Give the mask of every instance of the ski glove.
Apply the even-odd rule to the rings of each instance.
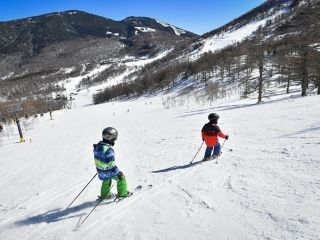
[[[229,135],[226,135],[225,138],[227,141],[229,139]]]

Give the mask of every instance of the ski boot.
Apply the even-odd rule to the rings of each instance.
[[[103,200],[114,199],[116,196],[117,195],[112,193],[107,196],[105,196],[101,197],[103,196],[98,196],[98,199],[96,200],[101,201]]]
[[[207,161],[212,160],[212,157],[205,157],[200,161]]]
[[[117,194],[114,200],[116,202],[118,202],[133,195],[133,192],[130,192],[128,191],[126,196],[119,195]]]

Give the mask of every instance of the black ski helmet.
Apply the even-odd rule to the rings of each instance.
[[[208,119],[209,121],[218,120],[219,119],[219,115],[216,113],[212,113],[208,115]]]
[[[118,136],[118,133],[116,129],[112,127],[108,127],[104,129],[102,133],[102,138],[105,140],[109,141],[113,141],[117,140]]]

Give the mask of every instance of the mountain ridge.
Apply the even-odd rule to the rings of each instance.
[[[42,49],[52,43],[71,40],[76,38],[93,37],[99,38],[110,37],[132,38],[136,33],[135,25],[131,21],[141,20],[144,19],[143,23],[148,27],[148,23],[152,25],[156,30],[169,33],[174,34],[171,28],[167,28],[160,24],[156,24],[156,19],[142,17],[128,18],[118,21],[108,18],[81,11],[73,10],[68,10],[63,12],[54,12],[31,17],[24,18],[0,23],[0,32],[2,36],[0,39],[0,53],[7,54],[15,53],[21,51],[30,52],[37,54]],[[181,37],[191,38],[198,36],[195,34],[184,30],[186,34],[181,34]]]

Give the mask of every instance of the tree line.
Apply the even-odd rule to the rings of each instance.
[[[283,17],[279,17],[275,20],[284,22],[274,30],[271,22],[267,22],[266,26],[258,28],[254,35],[241,43],[236,43],[219,51],[204,53],[200,58],[195,61],[174,61],[170,58],[167,62],[159,61],[148,65],[134,76],[130,76],[135,81],[127,81],[116,86],[111,87],[94,95],[93,100],[95,104],[101,103],[115,99],[125,97],[134,97],[171,89],[176,83],[187,79],[199,82],[207,83],[209,79],[223,79],[228,78],[228,81],[236,83],[242,90],[242,96],[246,97],[253,92],[258,92],[258,102],[262,102],[263,94],[266,87],[266,83],[273,75],[278,74],[278,82],[285,86],[288,94],[292,85],[300,85],[301,91],[301,96],[306,96],[308,88],[317,88],[317,94],[320,94],[320,34],[318,30],[320,26],[320,6],[319,2],[308,2],[302,7],[297,7],[292,18],[286,21],[288,13],[285,13]],[[278,37],[266,39],[266,35],[270,35],[270,31]],[[258,73],[258,77],[253,77],[253,73],[256,69]]]

